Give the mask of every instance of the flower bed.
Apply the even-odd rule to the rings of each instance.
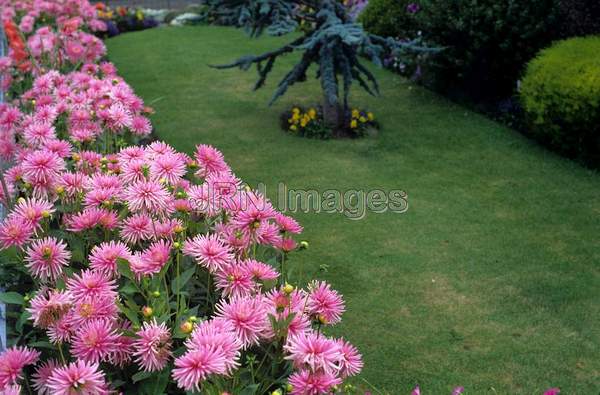
[[[306,108],[299,106],[294,106],[290,110],[283,113],[281,117],[281,123],[282,129],[292,134],[310,138],[327,139],[334,137],[334,131],[329,127],[326,124],[321,106],[317,106]],[[375,117],[372,112],[365,110],[361,110],[354,108],[344,115],[344,135],[355,138],[358,137],[363,137],[373,130],[379,129],[379,124],[375,121]]]
[[[305,288],[293,286],[287,270],[289,255],[309,244],[294,239],[303,229],[295,220],[276,211],[267,199],[237,178],[219,151],[208,145],[198,145],[193,156],[178,152],[162,141],[143,146],[137,143],[151,132],[150,110],[110,64],[102,61],[106,48],[91,32],[107,29],[96,10],[87,1],[19,2],[0,1],[11,49],[8,57],[0,60],[2,88],[11,100],[0,106],[0,137],[2,158],[15,164],[1,174],[0,202],[10,210],[7,218],[0,224],[0,247],[4,269],[12,280],[0,299],[11,306],[9,325],[13,346],[0,356],[0,392],[21,393],[21,387],[51,394],[176,393],[199,391],[206,393],[260,394],[269,392],[303,394],[353,390],[342,382],[362,369],[362,359],[356,348],[344,340],[328,337],[323,330],[340,322],[345,307],[342,297],[325,282],[313,281]]]

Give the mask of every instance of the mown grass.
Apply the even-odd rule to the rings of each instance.
[[[266,183],[268,195],[275,199],[279,181],[294,189],[338,190],[402,189],[409,195],[408,213],[367,214],[361,221],[351,221],[344,214],[294,213],[305,227],[304,237],[310,241],[310,249],[291,258],[299,278],[318,277],[329,281],[345,295],[348,310],[343,323],[329,332],[354,342],[364,354],[366,365],[362,377],[387,393],[405,394],[417,383],[429,394],[444,394],[460,383],[472,394],[538,394],[550,386],[560,386],[565,394],[594,394],[600,387],[600,176],[543,149],[514,132],[383,70],[375,70],[382,87],[382,96],[375,99],[355,89],[351,103],[372,109],[383,126],[379,135],[359,140],[315,141],[284,134],[277,125],[280,112],[296,103],[310,105],[320,98],[318,82],[312,80],[294,87],[272,108],[266,106],[275,84],[297,57],[290,57],[278,64],[266,88],[253,94],[254,72],[220,71],[206,67],[271,48],[283,42],[281,38],[248,39],[240,30],[216,27],[154,29],[108,40],[109,55],[129,83],[156,111],[153,121],[158,135],[180,150],[191,152],[197,143],[209,143],[221,149],[237,174],[250,184]]]

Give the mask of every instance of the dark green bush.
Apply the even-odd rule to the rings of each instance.
[[[419,15],[424,36],[431,42],[447,48],[444,52],[434,58],[435,62],[432,68],[436,87],[443,91],[459,90],[475,98],[497,98],[509,96],[513,91],[526,63],[542,48],[548,45],[554,38],[553,24],[557,21],[556,0],[424,0]]]
[[[557,0],[559,5],[560,20],[560,35],[565,38],[569,37],[600,34],[600,1],[596,0]]]
[[[359,17],[359,22],[363,24],[364,28],[371,33],[386,37],[389,36],[403,38],[414,38],[419,29],[417,15],[419,13],[412,13],[407,11],[408,5],[415,2],[410,0],[370,0],[368,5]]]
[[[567,155],[598,163],[600,150],[600,37],[576,38],[562,41],[543,51],[529,63],[522,82],[520,98],[528,119],[535,135]]]

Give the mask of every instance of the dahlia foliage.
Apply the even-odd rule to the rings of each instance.
[[[13,346],[0,355],[0,393],[81,394],[138,393],[151,394],[197,392],[209,394],[317,394],[346,393],[352,389],[343,380],[360,372],[363,364],[357,349],[345,340],[328,337],[323,330],[338,323],[345,308],[342,297],[325,282],[313,281],[304,289],[290,285],[287,256],[307,244],[294,241],[303,228],[293,219],[277,211],[266,198],[238,179],[219,151],[208,145],[198,145],[191,157],[159,141],[142,144],[153,129],[147,116],[152,112],[109,63],[102,61],[106,47],[91,32],[105,27],[87,0],[20,1],[0,0],[10,49],[9,56],[0,60],[0,78],[9,103],[0,105],[0,156],[8,166],[0,171],[0,201],[9,211],[0,228],[1,269],[15,281],[1,299],[12,304],[9,316]]]

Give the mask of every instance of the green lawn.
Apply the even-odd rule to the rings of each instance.
[[[329,333],[343,335],[362,350],[366,364],[362,377],[390,394],[408,394],[417,382],[426,394],[447,394],[455,385],[463,384],[469,394],[539,394],[549,386],[560,386],[565,394],[596,394],[600,383],[600,176],[541,148],[519,134],[418,87],[387,71],[375,70],[382,87],[382,96],[377,99],[355,89],[351,103],[372,109],[383,125],[380,135],[359,140],[314,141],[285,134],[278,127],[279,114],[294,103],[310,105],[320,97],[318,82],[313,80],[295,87],[271,109],[266,105],[276,83],[296,58],[280,62],[265,89],[252,93],[255,72],[219,71],[206,66],[230,61],[239,56],[272,48],[284,41],[280,38],[248,39],[241,31],[218,27],[162,28],[124,35],[108,41],[109,54],[124,77],[156,111],[153,121],[158,135],[178,149],[192,152],[196,143],[209,143],[219,148],[238,175],[250,184],[266,183],[269,196],[275,199],[277,182],[285,182],[289,188],[340,189],[402,189],[408,193],[410,207],[407,213],[368,214],[364,220],[353,221],[340,214],[294,213],[305,227],[304,238],[310,241],[310,250],[296,254],[291,262],[300,278],[318,277],[332,282],[345,296],[348,310],[344,321]]]

